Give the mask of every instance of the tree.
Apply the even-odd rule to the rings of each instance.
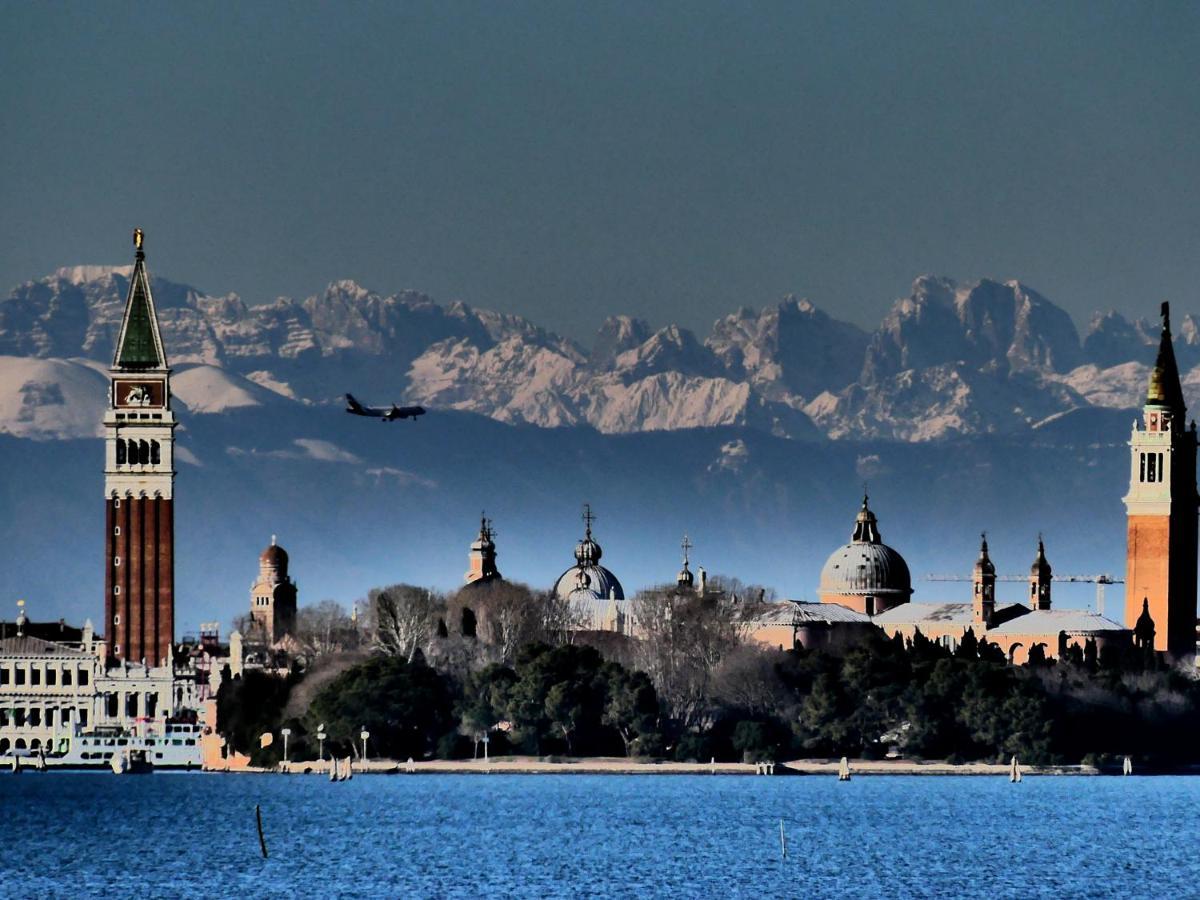
[[[260,736],[264,733],[277,731],[292,685],[290,680],[265,673],[261,670],[248,670],[241,678],[223,680],[217,696],[218,731],[225,737],[229,747],[238,752],[252,753],[258,749]]]
[[[298,610],[295,637],[306,653],[313,657],[354,649],[360,642],[360,635],[357,626],[345,609],[335,601],[326,599],[317,604],[302,607]]]
[[[634,748],[657,736],[659,713],[658,699],[649,676],[642,672],[629,673],[622,667],[611,663],[606,666],[608,686],[608,697],[602,716],[602,722],[616,730],[624,743],[626,756],[632,756]]]
[[[457,614],[462,623],[461,632],[465,637],[476,637],[494,650],[493,658],[507,662],[514,661],[519,649],[529,644],[542,643],[553,646],[565,643],[573,620],[569,603],[552,592],[533,591],[527,585],[503,580],[465,586],[448,604],[448,611],[452,618]]]
[[[323,722],[334,746],[357,752],[357,736],[364,726],[371,734],[371,743],[380,755],[395,758],[421,758],[432,752],[439,738],[455,727],[451,687],[442,675],[420,662],[410,663],[401,656],[381,656],[372,658],[345,671],[316,695],[305,718],[310,731]]]
[[[728,595],[713,593],[704,595],[672,588],[661,588],[639,593],[632,602],[635,635],[639,638],[635,648],[635,665],[650,676],[670,715],[686,729],[702,725],[712,718],[712,681],[716,668],[725,656],[741,646],[746,630],[744,612]]]
[[[418,650],[426,646],[434,630],[442,604],[430,590],[406,584],[400,584],[373,590],[369,593],[369,602],[375,624],[374,645],[386,654],[403,657],[411,664]]]

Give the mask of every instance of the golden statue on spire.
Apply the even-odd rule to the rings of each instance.
[[[135,228],[133,232],[133,239],[135,250],[140,251],[143,249],[143,242],[144,234],[141,228]]]

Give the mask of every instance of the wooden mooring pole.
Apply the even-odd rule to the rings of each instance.
[[[262,855],[264,859],[268,858],[268,851],[264,835],[262,822],[261,809],[257,803],[255,808],[258,834],[260,845]]]

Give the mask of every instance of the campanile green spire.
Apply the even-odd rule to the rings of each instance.
[[[167,367],[160,336],[146,267],[143,246],[143,231],[135,228],[134,235],[136,259],[131,278],[124,316],[114,359],[114,368],[136,371],[163,369]]]

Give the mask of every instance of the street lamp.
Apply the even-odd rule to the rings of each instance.
[[[284,743],[284,751],[283,756],[285,764],[288,760],[288,740],[291,733],[291,729],[286,727],[280,730]]]
[[[362,753],[364,764],[367,762],[367,742],[370,735],[364,726],[359,735],[362,741],[363,747]]]
[[[323,745],[326,738],[324,722],[318,725],[317,736],[316,734],[319,744],[319,757],[322,762],[323,760]]]
[[[489,734],[485,732],[482,738],[482,742],[484,746],[484,753],[485,763],[489,762],[488,750],[488,746],[490,742]]]

